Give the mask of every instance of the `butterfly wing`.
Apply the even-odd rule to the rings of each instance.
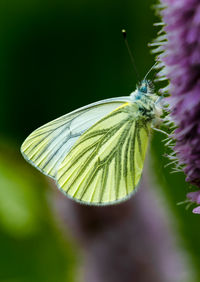
[[[120,97],[100,101],[81,108],[52,121],[46,124],[32,132],[24,142],[21,147],[21,151],[24,158],[43,173],[54,178],[58,167],[73,145],[84,132],[103,117],[121,105],[129,99],[129,97]]]
[[[138,113],[138,108],[136,103],[125,103],[113,111],[96,123],[83,134],[74,145],[70,151],[66,156],[60,165],[56,177],[58,187],[66,194],[77,201],[93,205],[103,205],[115,203],[127,198],[134,192],[141,176],[148,142],[148,138],[151,126],[151,122],[144,119]]]

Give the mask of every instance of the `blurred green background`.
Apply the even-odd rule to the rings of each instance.
[[[63,236],[51,207],[51,202],[48,198],[51,192],[46,178],[25,162],[20,153],[19,148],[24,139],[37,127],[59,116],[89,103],[106,98],[129,95],[135,88],[137,81],[121,33],[121,28],[126,28],[130,45],[136,59],[136,65],[142,78],[153,63],[154,59],[147,44],[155,38],[157,30],[152,24],[157,21],[152,8],[154,1],[136,1],[70,0],[45,1],[1,0],[0,5],[0,94],[1,100],[0,109],[0,281],[10,282],[37,281],[75,281],[77,262],[79,258],[79,250],[70,233]],[[177,206],[177,202],[184,200],[186,192],[191,188],[185,183],[183,173],[170,174],[171,167],[163,168],[168,161],[163,155],[166,151],[161,134],[155,134],[152,141],[151,150],[154,175],[160,185],[160,192],[164,197],[181,241],[182,248],[186,251],[199,278],[200,276],[200,234],[199,227],[200,217],[192,214],[191,210],[186,211],[184,206]],[[193,277],[190,281],[199,281]]]

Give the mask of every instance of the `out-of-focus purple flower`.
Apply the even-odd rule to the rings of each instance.
[[[194,202],[199,205],[200,205],[200,191],[194,191],[196,192],[191,192],[187,194],[187,198],[192,202]],[[193,209],[193,213],[200,214],[200,206],[197,207]]]
[[[161,14],[164,25],[164,35],[160,35],[153,45],[159,45],[154,52],[159,52],[159,60],[163,68],[159,74],[160,78],[166,77],[170,82],[166,89],[171,95],[168,99],[170,111],[170,117],[177,128],[173,134],[176,143],[173,149],[175,150],[179,165],[181,165],[186,175],[186,181],[200,187],[200,0],[161,0]],[[197,209],[200,213],[200,208]]]

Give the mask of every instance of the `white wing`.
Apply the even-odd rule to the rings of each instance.
[[[124,103],[130,101],[130,97],[120,97],[118,98],[113,98],[100,101],[86,106],[76,110],[52,121],[42,126],[31,133],[22,145],[21,150],[22,154],[26,160],[43,173],[48,176],[55,177],[58,167],[70,150],[78,138],[89,128],[103,117]]]

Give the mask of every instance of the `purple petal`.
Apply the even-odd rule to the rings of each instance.
[[[192,202],[196,202],[198,198],[200,195],[200,191],[195,191],[197,192],[191,192],[186,195],[188,199],[192,201]]]
[[[192,212],[195,214],[200,214],[200,206],[199,206],[195,208],[194,208]]]

